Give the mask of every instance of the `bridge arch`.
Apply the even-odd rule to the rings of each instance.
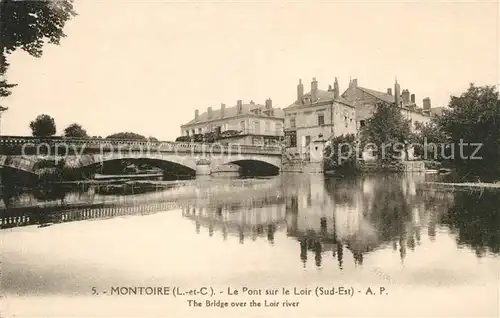
[[[278,175],[280,171],[280,167],[276,163],[271,160],[261,159],[242,158],[240,159],[232,160],[224,164],[233,164],[237,165],[241,168],[239,172],[243,175],[263,176]]]
[[[85,155],[67,159],[64,166],[69,170],[82,170],[95,172],[99,167],[106,166],[112,166],[114,163],[125,162],[132,164],[145,164],[159,168],[167,174],[171,173],[181,175],[194,175],[196,172],[196,165],[195,161],[187,157],[180,157],[164,155],[154,156],[155,155],[141,156],[114,156],[105,154],[103,155]]]

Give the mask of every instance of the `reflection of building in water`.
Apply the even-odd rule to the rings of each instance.
[[[276,232],[285,222],[285,209],[282,203],[266,204],[255,202],[254,204],[246,206],[226,205],[223,204],[209,207],[203,206],[197,206],[189,204],[182,209],[183,216],[194,221],[196,225],[197,232],[199,232],[199,227],[202,226],[208,229],[209,236],[213,236],[215,231],[221,232],[223,238],[227,239],[228,235],[234,235],[239,237],[240,243],[244,243],[245,238],[250,237],[253,241],[260,237],[266,237],[270,243],[274,243],[274,236]]]
[[[365,218],[364,213],[363,188],[355,184],[354,188],[350,183],[345,184],[341,182],[328,189],[323,176],[313,176],[306,178],[300,176],[295,179],[288,180],[285,184],[290,185],[286,192],[286,201],[288,236],[297,237],[300,243],[301,259],[305,266],[307,259],[308,251],[314,253],[315,262],[317,266],[321,266],[323,252],[330,252],[338,258],[339,266],[343,267],[343,256],[344,248],[350,249],[356,263],[362,264],[363,254],[373,249],[376,242],[376,233],[372,226]]]
[[[409,250],[413,250],[420,244],[422,228],[428,225],[429,236],[432,236],[437,224],[437,213],[433,213],[430,207],[436,203],[429,200],[411,176],[378,176],[353,179],[323,181],[323,178],[292,178],[283,183],[287,185],[286,193],[287,228],[289,235],[295,237],[300,241],[302,262],[307,260],[307,251],[313,252],[317,263],[321,258],[321,254],[330,251],[337,256],[340,266],[342,266],[344,248],[348,249],[352,254],[356,264],[363,264],[364,255],[384,243],[392,244],[403,260]],[[444,202],[450,202],[450,196],[442,198]],[[442,202],[438,211],[445,210]]]

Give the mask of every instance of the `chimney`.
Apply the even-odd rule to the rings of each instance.
[[[315,103],[317,101],[318,83],[315,77],[314,77],[311,83],[311,103]]]
[[[225,114],[225,109],[226,105],[223,103],[221,103],[221,107],[220,114],[221,118],[223,118]]]
[[[329,92],[333,91],[332,85],[329,85],[328,90]]]
[[[350,83],[350,88],[357,88],[358,84],[358,83],[357,79],[352,79]]]
[[[391,95],[392,97],[392,88],[387,88],[387,95]]]
[[[208,119],[211,119],[212,117],[212,107],[208,107],[207,110]]]
[[[304,88],[302,83],[300,78],[299,80],[299,84],[297,86],[297,101],[300,103],[304,102],[303,101]]]
[[[409,104],[410,100],[410,93],[408,89],[404,89],[406,90],[403,90],[402,95],[403,104]]]
[[[400,90],[400,86],[396,79],[396,81],[394,87],[394,94],[396,107],[397,106],[399,107],[401,103],[400,104],[401,97]]]
[[[411,103],[415,104],[415,94],[411,94]]]
[[[265,103],[265,108],[268,109],[272,109],[272,102],[271,98],[268,98]]]
[[[429,97],[427,97],[423,99],[423,108],[424,112],[430,112],[431,106],[431,101]]]
[[[242,106],[242,100],[238,100],[237,103],[237,113],[238,115],[242,114],[243,111]]]
[[[339,93],[340,95],[338,80],[335,76],[334,87],[334,97],[335,99],[339,98]]]
[[[199,111],[197,108],[195,111],[195,121],[198,121],[199,117]]]

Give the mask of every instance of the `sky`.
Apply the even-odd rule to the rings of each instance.
[[[79,15],[66,24],[65,31],[67,36],[59,46],[47,45],[42,58],[34,58],[19,50],[10,56],[9,81],[19,84],[10,96],[0,101],[10,109],[2,115],[1,130],[2,135],[30,135],[29,123],[39,114],[46,113],[55,118],[58,135],[71,123],[79,123],[93,136],[106,136],[115,132],[128,131],[172,141],[180,135],[180,126],[193,118],[195,109],[205,112],[208,107],[219,108],[222,102],[231,107],[239,100],[263,103],[270,97],[275,107],[286,107],[296,100],[296,86],[300,77],[309,92],[312,77],[317,77],[320,89],[326,89],[338,78],[341,92],[347,88],[350,78],[357,78],[359,86],[383,91],[394,86],[395,77],[403,88],[416,95],[417,105],[426,97],[430,97],[434,107],[447,105],[450,95],[460,95],[472,81],[478,85],[499,85],[499,6],[497,1],[480,2],[406,1],[363,2],[359,1],[248,1],[76,0],[75,8]]]

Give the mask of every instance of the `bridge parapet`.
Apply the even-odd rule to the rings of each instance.
[[[196,153],[235,154],[256,154],[281,155],[282,151],[280,146],[227,144],[211,143],[191,143],[164,141],[112,140],[114,139],[83,139],[59,137],[52,137],[44,138],[20,136],[0,136],[0,154],[9,154],[13,153],[26,154],[35,154],[41,151],[47,153],[67,154],[70,152],[77,152],[82,153],[86,150],[94,152],[130,151],[155,152],[173,152]],[[59,151],[53,151],[56,147]],[[59,149],[65,149],[65,152]]]

